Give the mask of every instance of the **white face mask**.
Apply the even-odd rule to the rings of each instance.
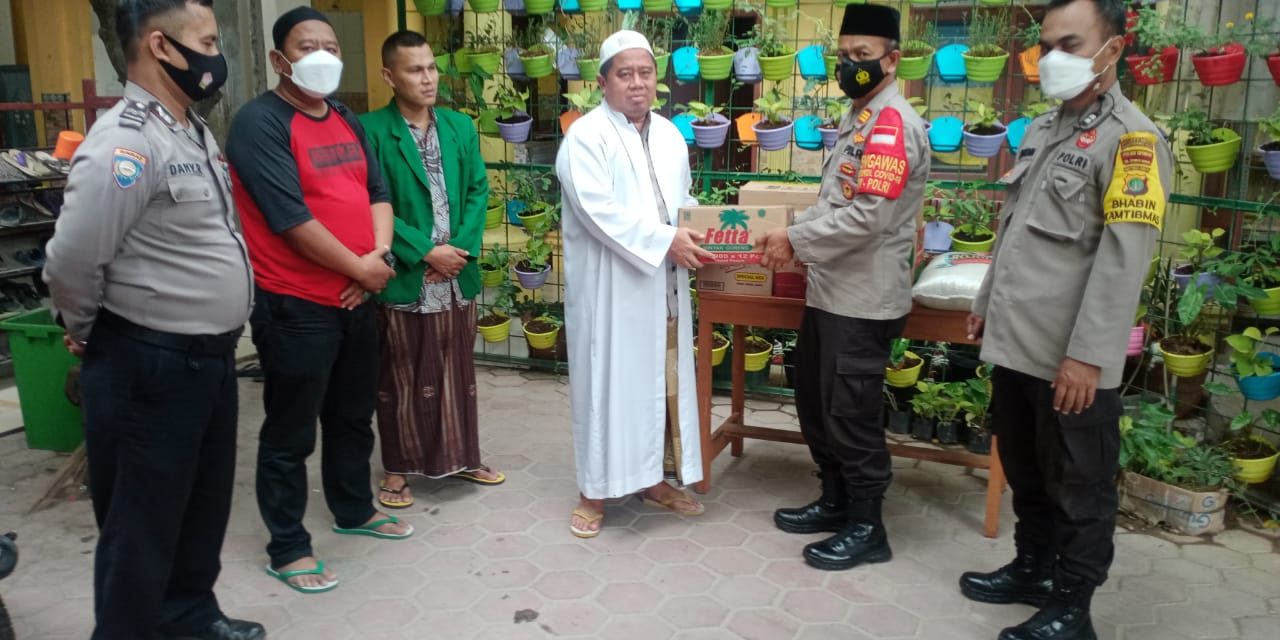
[[[281,74],[287,77],[301,90],[308,95],[317,98],[323,98],[329,96],[338,89],[344,64],[338,57],[324,50],[317,50],[290,64],[291,68],[291,74]]]
[[[1093,72],[1093,64],[1096,57],[1109,43],[1110,39],[1091,57],[1087,58],[1066,53],[1056,49],[1043,56],[1039,61],[1040,83],[1043,96],[1065,100],[1070,100],[1080,95],[1102,72]]]

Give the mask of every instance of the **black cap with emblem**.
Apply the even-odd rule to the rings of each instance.
[[[870,4],[851,4],[846,7],[840,30],[840,35],[864,35],[877,36],[896,41],[900,40],[900,15],[897,9],[885,6]]]

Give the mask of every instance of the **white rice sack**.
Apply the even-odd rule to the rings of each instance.
[[[991,255],[987,253],[950,252],[936,256],[924,269],[913,288],[912,295],[915,302],[926,307],[945,310],[968,311],[981,286],[991,262]]]

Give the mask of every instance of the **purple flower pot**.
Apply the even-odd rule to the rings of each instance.
[[[547,264],[541,272],[529,273],[523,272],[517,267],[515,271],[521,286],[526,289],[536,289],[545,285],[551,270],[551,265]]]
[[[733,59],[734,76],[741,82],[745,84],[754,84],[760,82],[763,78],[762,68],[759,59],[758,49],[754,47],[745,47],[735,52]]]
[[[1280,180],[1280,151],[1261,151],[1264,164],[1271,178],[1276,180]]]
[[[577,62],[580,56],[580,52],[577,48],[571,47],[566,47],[559,50],[556,54],[556,61],[559,73],[562,78],[566,80],[581,80],[581,73]]]
[[[825,128],[819,127],[818,130],[821,136],[822,144],[824,148],[831,149],[836,145],[839,135],[839,128]]]
[[[999,154],[1003,146],[1008,132],[1006,128],[1001,125],[1002,131],[997,134],[985,135],[973,134],[966,129],[963,133],[963,141],[966,149],[971,156],[983,158],[990,158]]]
[[[1201,272],[1196,274],[1196,284],[1206,288],[1206,297],[1212,297],[1215,286],[1221,282],[1221,278],[1217,274]],[[1171,277],[1175,282],[1179,291],[1185,290],[1191,279],[1191,274],[1181,274],[1177,272],[1177,267],[1171,273]]]
[[[790,144],[794,125],[789,121],[784,127],[776,128],[761,129],[758,124],[752,125],[752,129],[755,131],[760,148],[767,151],[774,151],[784,149]]]
[[[509,123],[497,122],[499,133],[502,139],[508,142],[516,144],[521,144],[527,141],[530,136],[533,120],[525,112],[516,112],[517,115],[524,115],[527,119],[519,122]]]
[[[691,122],[691,128],[693,129],[696,146],[703,149],[715,149],[723,146],[726,140],[731,122],[723,115],[715,113],[708,118],[716,123],[709,126],[703,126]]]
[[[519,52],[513,48],[509,48],[503,53],[504,67],[506,72],[509,77],[521,79],[527,79],[524,70],[523,62],[519,56]]]

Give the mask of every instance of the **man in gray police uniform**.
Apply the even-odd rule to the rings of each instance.
[[[66,347],[84,359],[81,379],[90,485],[100,534],[95,559],[95,640],[171,638],[254,640],[266,637],[262,625],[226,618],[213,593],[230,508],[236,455],[237,391],[234,350],[250,311],[252,278],[243,240],[235,228],[229,177],[213,135],[189,106],[215,93],[226,79],[227,65],[218,49],[218,31],[210,0],[123,0],[115,24],[130,67],[123,100],[100,118],[74,156],[63,209],[50,243],[44,276],[67,334]]]

